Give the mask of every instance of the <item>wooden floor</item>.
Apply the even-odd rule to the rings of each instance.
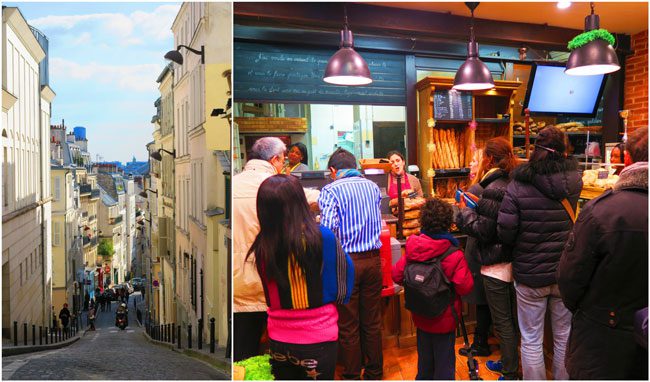
[[[393,346],[384,349],[384,380],[414,380],[417,373],[417,352],[416,347],[400,348]],[[501,374],[492,372],[486,368],[485,364],[487,360],[491,360],[496,361],[500,359],[500,352],[498,346],[498,340],[493,337],[488,340],[491,346],[492,354],[488,357],[476,357],[479,364],[479,376],[484,380],[497,380]],[[468,380],[469,376],[466,357],[458,355],[458,349],[462,347],[463,343],[462,338],[457,338],[456,345],[456,380]],[[546,358],[547,376],[548,380],[552,380],[550,359]],[[338,364],[335,376],[337,380],[341,379],[342,370],[342,366]],[[470,344],[472,339],[470,335]]]

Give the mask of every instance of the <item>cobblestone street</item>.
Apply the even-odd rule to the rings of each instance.
[[[114,326],[114,316],[118,303],[113,301],[111,312],[100,312],[96,321],[96,331],[89,331],[78,341],[70,346],[55,350],[32,353],[2,358],[2,380],[13,380],[73,379],[78,380],[171,380],[175,379],[192,380],[220,380],[229,379],[227,375],[205,363],[166,348],[151,343],[143,336],[143,328],[139,327],[130,301],[129,326],[123,331]]]

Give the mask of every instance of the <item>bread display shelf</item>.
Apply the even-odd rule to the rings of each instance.
[[[521,83],[516,81],[505,81],[495,80],[495,89],[471,92],[471,114],[467,102],[467,94],[461,97],[460,105],[454,101],[457,97],[449,96],[449,105],[440,103],[440,97],[434,98],[435,94],[451,90],[454,78],[450,77],[426,77],[416,84],[419,106],[418,152],[419,166],[423,174],[423,189],[439,197],[452,197],[456,189],[466,187],[469,182],[469,168],[476,149],[482,149],[490,138],[502,136],[512,143],[513,119],[509,116],[513,115],[514,96]],[[446,115],[450,113],[436,113],[435,107],[451,112],[451,117],[460,117],[464,119],[448,119],[434,120],[435,115]],[[463,118],[469,116],[473,119]]]

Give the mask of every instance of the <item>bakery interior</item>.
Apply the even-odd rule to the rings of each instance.
[[[409,172],[420,179],[425,196],[437,196],[452,202],[457,189],[467,189],[473,152],[494,136],[502,136],[512,142],[516,154],[524,161],[539,129],[552,124],[565,132],[569,151],[581,164],[584,186],[579,206],[604,192],[615,183],[617,166],[610,163],[613,146],[626,139],[626,132],[648,124],[648,2],[481,2],[472,12],[465,2],[367,2],[359,3],[235,2],[234,7],[234,91],[233,169],[237,174],[247,161],[247,151],[260,136],[278,136],[288,145],[299,141],[307,146],[310,172],[296,174],[305,187],[321,188],[330,181],[326,167],[329,155],[340,146],[354,153],[366,175],[385,190],[390,166],[384,158],[391,149],[404,153]],[[390,267],[401,255],[406,237],[418,231],[409,219],[399,219],[398,202],[382,199],[382,212],[389,236],[382,254],[387,270],[384,275],[383,318],[384,379],[414,379],[416,372],[415,328],[404,305],[403,291],[390,280]],[[569,77],[563,73],[571,54],[566,44],[585,31],[585,19],[592,11],[599,16],[600,27],[609,30],[616,40],[612,47],[620,69],[606,74]],[[331,56],[338,50],[345,22],[354,37],[354,48],[367,63],[373,82],[362,86],[333,85],[323,81],[323,74]],[[467,58],[471,24],[480,59],[488,68],[495,87],[470,91],[452,90],[456,73]],[[464,303],[463,313],[470,335],[476,318],[473,306]],[[463,357],[457,357],[456,379],[469,379]],[[545,336],[545,357],[550,377],[551,336]],[[499,375],[486,370],[480,361],[480,378],[496,380]],[[569,102],[574,90],[580,93],[581,102]],[[452,232],[463,243],[467,236],[459,232]],[[485,359],[499,360],[498,350]],[[563,81],[568,77],[578,82],[569,84]],[[464,341],[458,331],[458,347]]]

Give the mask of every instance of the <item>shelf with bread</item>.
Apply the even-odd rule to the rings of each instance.
[[[484,147],[486,141],[497,136],[501,136],[512,142],[514,98],[521,83],[516,81],[507,81],[495,80],[495,88],[488,90],[469,92],[457,92],[452,90],[453,77],[426,77],[416,84],[419,106],[418,137],[418,163],[423,175],[423,188],[430,195],[442,198],[453,198],[456,189],[461,188],[466,189],[470,183],[469,168],[476,150]]]

